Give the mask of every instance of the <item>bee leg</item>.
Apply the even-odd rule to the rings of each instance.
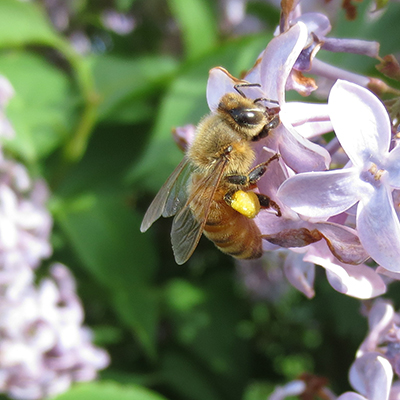
[[[280,208],[278,204],[265,195],[256,193],[257,196],[260,204],[261,208],[273,208],[276,212],[278,217],[281,217],[282,214]]]
[[[277,100],[273,100],[268,98],[258,98],[254,100],[254,103],[260,102],[264,101],[265,102],[276,104],[278,104],[278,107],[274,107],[273,109],[266,107],[268,111],[271,111],[271,113],[275,114],[280,111],[279,102]],[[276,111],[272,111],[276,109],[278,110]]]
[[[259,134],[255,136],[250,140],[254,141],[257,141],[268,136],[268,135],[271,130],[276,128],[280,123],[280,119],[278,115],[275,115],[274,118],[265,125],[264,126],[261,130]]]
[[[248,181],[250,185],[252,185],[256,183],[263,175],[266,171],[267,170],[267,166],[273,161],[279,159],[280,155],[281,154],[275,153],[270,159],[265,162],[258,165],[249,171],[248,176]]]
[[[246,175],[238,175],[233,174],[229,175],[226,175],[224,179],[225,179],[230,183],[236,185],[244,186],[248,186],[249,184],[249,177]]]
[[[229,183],[233,184],[247,187],[255,184],[263,175],[265,173],[270,162],[279,159],[280,154],[276,153],[270,159],[263,163],[262,163],[251,169],[247,175],[231,174],[224,177]]]

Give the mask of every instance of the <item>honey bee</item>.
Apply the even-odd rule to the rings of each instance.
[[[265,137],[279,125],[279,106],[267,108],[262,101],[277,102],[262,98],[254,100],[247,98],[242,91],[241,87],[260,85],[245,83],[234,85],[235,92],[227,93],[221,98],[216,111],[203,118],[197,127],[195,137],[185,156],[162,187],[147,210],[140,228],[143,233],[161,216],[166,217],[174,216],[171,233],[172,247],[177,264],[184,264],[193,253],[203,233],[223,252],[240,259],[250,259],[262,257],[262,238],[260,230],[252,219],[258,214],[260,208],[273,208],[278,216],[282,215],[279,206],[267,196],[251,191],[265,172],[269,163],[280,158],[277,153],[267,161],[251,168],[256,158],[251,143]]]

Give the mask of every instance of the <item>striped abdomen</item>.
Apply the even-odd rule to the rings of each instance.
[[[203,232],[207,238],[214,242],[215,245],[223,252],[240,259],[247,259],[260,258],[262,255],[262,241],[259,229],[253,220],[246,217],[236,211],[227,204],[224,199],[224,195],[226,191],[219,188],[215,194],[211,204],[208,217]],[[196,201],[194,201],[191,206],[194,216],[199,219],[199,215],[196,212]],[[202,199],[197,200],[199,203]]]

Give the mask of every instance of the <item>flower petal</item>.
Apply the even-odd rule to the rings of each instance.
[[[358,85],[342,80],[338,80],[332,88],[329,97],[328,102],[331,119],[336,135],[342,146],[354,165],[363,166],[367,162],[383,162],[384,158],[389,149],[391,134],[390,120],[387,112],[381,101],[370,91]]]
[[[389,156],[387,160],[386,168],[388,172],[389,177],[388,178],[388,182],[391,186],[395,188],[400,189],[400,146],[396,146],[389,154]]]
[[[350,207],[358,201],[360,194],[358,189],[359,187],[358,173],[353,167],[341,170],[336,170],[320,172],[310,172],[299,174],[286,180],[281,186],[278,191],[278,198],[284,203],[298,213],[309,217],[322,218],[326,218],[341,213]]]
[[[381,277],[373,269],[362,264],[357,266],[341,263],[330,254],[326,246],[322,241],[309,247],[307,254],[304,258],[305,261],[311,262],[321,266],[326,269],[327,278],[331,286],[337,291],[346,295],[361,299],[367,299],[375,297],[385,293],[386,287]]]
[[[290,102],[286,102],[284,107],[288,120],[302,136],[307,138],[332,131],[333,129],[330,119],[327,104],[316,103]],[[320,123],[324,128],[318,133],[308,132],[310,125]],[[304,133],[299,131],[303,128]]]
[[[365,397],[358,394],[354,392],[346,392],[337,398],[337,400],[369,400],[365,398]]]
[[[286,123],[286,114],[281,112],[281,118],[282,124],[275,130],[275,134],[279,136],[279,151],[283,159],[288,166],[296,172],[302,172],[323,170],[327,169],[330,163],[330,155],[324,148],[306,139],[302,136],[288,123]]]
[[[400,223],[394,208],[391,193],[383,184],[376,189],[370,198],[362,198],[358,206],[357,224],[357,228],[361,242],[372,258],[379,264],[390,271],[396,272],[400,272]]]
[[[394,309],[392,305],[388,300],[377,299],[374,303],[368,314],[369,333],[360,346],[357,352],[357,358],[366,353],[374,351],[382,341],[382,336],[389,328],[393,322],[393,319],[395,314]]]
[[[315,293],[313,288],[314,284],[315,272],[315,266],[313,263],[307,262],[303,260],[303,254],[295,252],[290,252],[287,257],[284,264],[284,272],[286,277],[291,284],[297,289],[310,299],[314,297]]]
[[[349,378],[352,387],[370,400],[388,400],[393,375],[393,370],[388,360],[380,355],[379,353],[371,352],[364,355],[355,360],[350,369]]]
[[[286,82],[296,60],[307,42],[308,32],[306,26],[301,22],[297,23],[287,31],[271,40],[266,49],[262,57],[260,68],[261,80],[261,84],[264,92],[268,98],[278,100],[281,105],[285,100],[285,88]]]
[[[234,91],[234,85],[241,81],[232,76],[227,70],[221,67],[214,67],[209,72],[209,76],[207,84],[207,88],[206,93],[208,105],[211,111],[214,112],[216,111],[220,100],[223,95],[230,92]]]
[[[314,33],[318,36],[324,36],[331,31],[331,25],[328,17],[322,13],[310,12],[304,14],[299,17],[296,21],[300,21],[306,24],[308,31]]]
[[[379,58],[379,53],[380,43],[373,41],[367,41],[358,39],[340,38],[324,38],[324,42],[321,48],[328,51],[337,52],[346,52],[354,54],[359,54],[366,55],[373,58]]]
[[[348,227],[329,222],[325,222],[323,223],[316,223],[316,228],[324,237],[331,251],[341,262],[354,265],[360,264],[364,262],[370,257],[363,247],[357,235],[356,231]]]

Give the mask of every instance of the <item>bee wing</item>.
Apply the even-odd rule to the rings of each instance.
[[[210,206],[217,188],[223,175],[227,161],[224,159],[220,159],[211,173],[206,175],[196,183],[184,207],[176,215],[173,221],[171,233],[171,238],[175,259],[178,265],[185,263],[190,257],[194,251],[199,241],[209,214]],[[205,198],[205,201],[201,202],[198,211],[201,217],[198,219],[195,218],[191,210],[190,205],[193,200],[200,198]],[[212,189],[211,194],[204,196],[204,192],[211,187]]]
[[[188,196],[187,191],[187,182],[192,171],[191,162],[190,163],[186,156],[175,169],[161,188],[147,210],[144,217],[140,228],[141,232],[145,232],[161,215],[165,217],[173,216],[186,204]]]

